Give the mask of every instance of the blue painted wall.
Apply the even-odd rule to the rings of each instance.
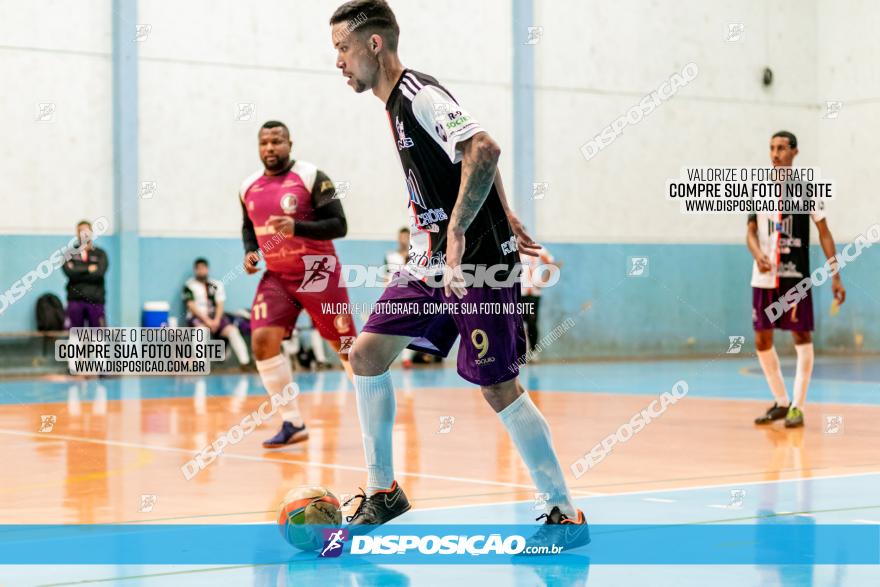
[[[623,245],[566,243],[549,245],[550,250],[563,265],[560,283],[546,291],[542,302],[541,328],[544,335],[570,317],[576,324],[543,355],[549,359],[597,356],[672,355],[724,352],[730,335],[744,335],[751,347],[750,256],[743,245],[627,244]],[[239,239],[140,238],[140,292],[113,290],[113,272],[119,270],[115,236],[99,238],[98,244],[110,254],[108,318],[111,324],[118,324],[121,296],[137,296],[140,305],[149,300],[171,301],[173,314],[181,315],[180,289],[190,273],[192,260],[201,255],[209,260],[213,277],[220,278],[240,264],[243,251]],[[873,247],[844,269],[843,277],[849,298],[837,316],[830,317],[831,292],[828,282],[814,291],[814,308],[817,321],[816,342],[820,350],[855,350],[859,334],[862,350],[880,352],[880,295],[876,286],[880,272],[880,247]],[[3,291],[70,238],[66,236],[6,236],[0,237],[0,283]],[[38,280],[30,293],[0,314],[0,332],[26,331],[35,328],[34,305],[39,294],[50,290],[64,299],[65,276],[59,271],[44,280]],[[344,264],[381,264],[386,250],[394,247],[392,242],[345,240],[335,244]],[[248,308],[260,276],[241,275],[227,282],[228,309]],[[349,292],[352,303],[369,304],[380,296],[380,288],[352,288]],[[643,255],[649,258],[647,276],[627,277],[628,258]],[[813,267],[822,261],[821,249],[812,247]],[[790,345],[790,336],[778,334],[779,347]]]

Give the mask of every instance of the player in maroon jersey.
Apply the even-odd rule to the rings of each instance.
[[[281,352],[281,342],[289,336],[301,311],[305,310],[324,339],[338,352],[345,370],[352,377],[347,352],[357,333],[350,313],[323,313],[322,304],[338,307],[349,304],[347,291],[341,280],[341,266],[331,239],[344,237],[347,231],[346,219],[332,181],[313,164],[290,158],[292,144],[288,128],[279,121],[268,121],[259,131],[259,152],[263,167],[243,181],[239,194],[243,215],[242,233],[245,250],[244,268],[250,275],[259,272],[258,264],[261,256],[267,266],[256,292],[251,311],[253,352],[263,384],[270,395],[279,393],[293,381],[289,363]],[[279,448],[307,440],[308,433],[295,399],[286,406],[280,431],[272,438],[263,442],[264,448]]]

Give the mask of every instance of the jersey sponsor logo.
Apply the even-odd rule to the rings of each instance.
[[[507,241],[501,244],[501,250],[503,254],[510,254],[517,251],[517,247],[516,236],[514,235]]]
[[[473,119],[468,115],[466,115],[459,111],[447,113],[448,120],[445,125],[446,129],[453,130],[468,124]]]
[[[427,205],[422,194],[416,177],[412,169],[410,169],[407,174],[406,181],[411,201],[423,209],[427,209]]]
[[[417,220],[420,227],[424,227],[438,222],[448,220],[448,217],[444,209],[440,208],[430,209],[423,213],[417,214]]]
[[[775,228],[778,233],[791,236],[792,232],[793,222],[793,217],[789,215],[780,221],[775,223]]]
[[[429,255],[429,252],[425,251],[412,251],[409,255],[408,264],[418,267],[431,269],[435,268],[439,268],[445,265],[445,252],[440,252]]]
[[[781,263],[778,275],[780,277],[803,277],[802,273],[798,271],[795,262],[784,262]]]
[[[401,150],[409,148],[415,145],[412,139],[406,136],[403,122],[398,118],[400,117],[395,116],[395,126],[399,137],[397,143],[398,149]]]
[[[289,214],[295,212],[297,208],[297,199],[295,195],[291,193],[287,193],[282,196],[280,202],[280,206],[284,212]]]
[[[442,124],[438,121],[435,125],[435,131],[439,138],[444,142],[448,142],[448,137],[444,129]]]
[[[352,323],[350,315],[345,314],[339,314],[335,316],[333,323],[338,333],[342,334],[349,331],[351,327]]]
[[[254,201],[252,200],[248,202],[248,210],[253,211],[255,206]]]
[[[334,190],[335,192],[335,186],[333,182],[329,180],[324,180],[321,184],[319,189],[319,193],[322,193],[329,190]]]
[[[292,187],[296,185],[296,183],[293,179],[289,179],[284,181],[281,185],[282,188]]]

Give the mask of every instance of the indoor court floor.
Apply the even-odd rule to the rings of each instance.
[[[805,428],[756,427],[751,422],[771,401],[756,360],[718,357],[680,361],[604,362],[529,365],[521,377],[550,423],[564,469],[681,379],[687,383],[688,394],[578,479],[565,470],[578,504],[592,524],[880,524],[880,398],[880,363],[867,359],[819,357],[809,391]],[[256,375],[222,375],[200,378],[21,379],[0,382],[0,476],[0,519],[5,524],[113,524],[124,523],[233,524],[273,523],[280,498],[292,487],[308,484],[326,485],[339,496],[356,493],[366,478],[353,390],[341,371],[298,374],[301,407],[310,431],[310,441],[279,452],[263,450],[259,442],[274,433],[275,421],[255,430],[187,482],[180,468],[198,451],[266,399]],[[476,388],[467,387],[452,368],[393,371],[398,403],[394,436],[396,476],[415,506],[398,521],[402,524],[527,524],[536,516],[535,495],[526,470],[501,425]],[[488,567],[435,566],[430,569],[430,583],[498,581],[504,576],[517,585],[614,585],[641,579],[652,585],[706,585],[778,584],[849,585],[880,584],[877,566],[732,566],[726,567],[589,565],[589,547],[569,554],[565,564]],[[300,570],[320,568],[313,556],[295,556],[288,565],[246,566],[0,566],[0,585],[310,585]],[[426,578],[418,566],[332,565],[320,560],[321,573],[308,573],[323,584],[359,585],[363,580],[406,586],[413,577]],[[783,372],[791,373],[793,364],[783,361]],[[43,416],[55,416],[50,431]]]

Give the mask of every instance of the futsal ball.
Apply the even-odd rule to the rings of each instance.
[[[339,527],[341,523],[340,501],[326,488],[318,486],[305,486],[290,490],[281,502],[277,519],[282,536],[286,541],[300,550],[313,551],[323,546],[324,539],[322,529],[329,527]]]

